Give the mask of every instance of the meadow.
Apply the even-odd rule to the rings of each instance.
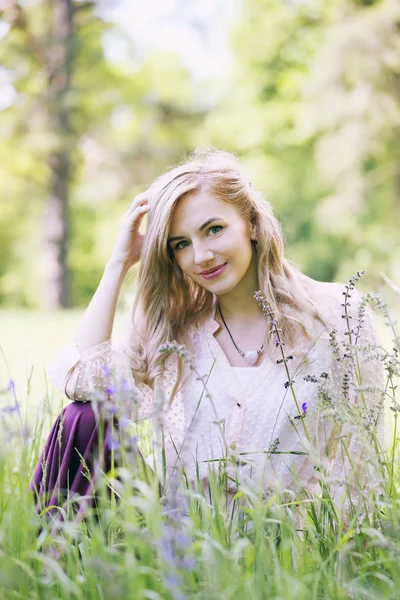
[[[135,435],[142,441],[141,448],[145,455],[150,452],[150,429],[146,424],[119,431],[120,439],[115,448],[115,464],[99,480],[95,504],[82,519],[77,519],[68,506],[36,512],[32,495],[28,490],[30,478],[45,439],[55,417],[67,401],[46,380],[45,366],[65,342],[70,339],[81,312],[35,313],[2,310],[0,316],[2,357],[1,376],[0,519],[0,597],[6,599],[95,599],[124,598],[158,600],[163,599],[266,599],[295,600],[397,598],[400,584],[400,520],[398,458],[396,379],[399,374],[399,342],[383,306],[372,300],[377,309],[385,351],[375,348],[386,367],[387,378],[384,403],[386,416],[386,454],[382,453],[373,426],[365,421],[365,412],[345,416],[357,419],[365,442],[365,475],[374,485],[363,485],[358,468],[354,468],[354,481],[348,481],[347,509],[335,501],[332,482],[323,462],[314,462],[320,481],[318,492],[304,495],[285,492],[259,496],[246,489],[239,490],[234,499],[235,514],[226,503],[224,492],[227,475],[223,468],[210,473],[210,491],[206,495],[199,481],[196,489],[186,489],[182,497],[171,496],[166,485],[150,471],[127,442]],[[343,424],[338,412],[331,412],[342,449],[346,453],[346,435],[341,435]],[[361,502],[353,504],[350,488],[356,481]],[[329,399],[321,388],[321,411],[326,410]],[[360,350],[353,341],[349,356],[357,357]],[[123,331],[124,314],[117,321],[117,331]],[[306,417],[300,423],[308,427]]]

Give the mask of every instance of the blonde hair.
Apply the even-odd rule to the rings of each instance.
[[[259,289],[266,298],[273,310],[282,332],[282,339],[293,348],[300,338],[310,339],[303,319],[305,315],[324,323],[316,306],[307,292],[308,283],[313,282],[284,257],[284,243],[280,225],[275,217],[270,203],[251,186],[237,159],[230,153],[212,149],[196,149],[187,161],[173,168],[156,179],[148,189],[149,206],[148,223],[141,255],[136,294],[133,306],[133,318],[135,325],[132,334],[130,355],[132,368],[136,379],[153,386],[156,377],[162,373],[163,359],[158,350],[163,343],[175,340],[179,343],[185,343],[185,333],[190,324],[198,323],[210,313],[213,297],[212,293],[200,286],[184,274],[178,265],[167,242],[173,211],[179,200],[188,194],[204,191],[233,205],[244,220],[256,225],[257,240],[256,251]],[[275,342],[271,335],[266,334],[265,345],[267,351]]]

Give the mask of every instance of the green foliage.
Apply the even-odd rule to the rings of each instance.
[[[44,293],[34,281],[45,281],[46,266],[41,247],[50,179],[49,157],[56,148],[68,149],[72,165],[68,181],[69,195],[69,253],[67,261],[70,273],[71,300],[74,305],[87,305],[97,285],[105,262],[104,248],[111,249],[111,235],[106,230],[115,231],[125,207],[136,193],[191,146],[190,131],[198,116],[193,88],[189,84],[188,74],[174,55],[156,54],[140,60],[134,54],[125,64],[115,64],[105,58],[103,44],[106,34],[120,35],[113,25],[104,23],[95,11],[95,3],[73,3],[74,28],[71,82],[63,100],[68,113],[69,129],[60,136],[49,117],[52,110],[49,82],[52,56],[48,49],[50,37],[48,5],[43,1],[0,11],[0,20],[11,25],[2,42],[3,64],[17,94],[14,104],[0,112],[0,126],[3,134],[0,140],[0,241],[2,249],[0,260],[0,303],[36,306],[44,300]]]
[[[283,224],[289,255],[307,274],[321,280],[347,279],[349,272],[366,268],[369,286],[376,287],[383,270],[395,281],[400,280],[398,234],[400,224],[399,201],[399,43],[400,6],[396,0],[365,1],[341,0],[298,2],[274,0],[243,0],[231,38],[235,61],[220,80],[198,83],[186,72],[176,55],[158,52],[141,59],[135,40],[124,40],[131,53],[117,64],[106,57],[103,45],[124,35],[111,23],[103,22],[94,3],[73,2],[74,36],[70,87],[64,100],[68,110],[69,130],[60,137],[53,129],[49,117],[52,110],[49,93],[49,5],[42,0],[1,10],[0,21],[10,25],[2,40],[3,67],[17,94],[10,107],[0,111],[0,247],[0,303],[36,306],[43,301],[43,286],[32,286],[32,281],[45,281],[46,266],[41,248],[50,174],[49,155],[59,144],[70,151],[72,166],[68,184],[70,230],[68,263],[72,305],[86,305],[97,284],[121,215],[132,197],[168,166],[181,159],[185,151],[202,144],[224,148],[239,155],[255,185],[267,194]]]
[[[399,130],[398,71],[400,52],[398,41],[399,4],[390,0],[378,2],[355,2],[347,0],[314,1],[303,3],[268,0],[245,0],[233,41],[236,61],[226,98],[209,116],[206,122],[206,134],[215,144],[237,152],[246,164],[250,177],[267,193],[283,223],[290,256],[306,272],[319,280],[346,279],[350,272],[366,267],[370,285],[377,285],[381,270],[390,272],[395,280],[399,279],[397,233],[400,225],[399,202],[399,148],[396,142]]]

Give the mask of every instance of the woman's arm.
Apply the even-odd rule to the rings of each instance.
[[[72,400],[83,401],[90,399],[94,389],[106,389],[109,384],[108,372],[110,368],[110,363],[126,370],[126,357],[113,351],[111,339],[117,303],[123,281],[131,266],[139,261],[144,237],[138,230],[144,215],[148,210],[147,194],[140,194],[134,200],[121,220],[120,231],[111,256],[98,287],[87,309],[80,322],[73,342],[63,348],[48,370],[52,382]]]
[[[111,338],[114,324],[117,304],[122,285],[128,270],[125,265],[111,258],[107,264],[98,287],[80,322],[75,336],[75,340],[77,348],[81,352],[106,341]]]
[[[120,231],[110,259],[106,266],[100,283],[85,313],[80,322],[75,336],[75,340],[78,351],[82,352],[106,341],[111,338],[115,317],[117,303],[123,282],[127,273],[132,266],[139,261],[144,236],[138,232],[142,220],[148,209],[147,195],[144,193],[137,196],[121,220]]]

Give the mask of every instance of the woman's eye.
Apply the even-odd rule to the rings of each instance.
[[[179,250],[182,249],[181,243],[182,244],[188,243],[186,241],[182,241],[180,242],[175,246],[175,250]]]
[[[213,226],[208,229],[208,233],[211,232],[212,232],[214,236],[217,233],[222,229],[223,229],[223,226]],[[184,240],[180,242],[175,245],[174,250],[180,250],[185,248],[187,246],[182,246],[182,244],[188,244],[188,242]]]
[[[213,226],[211,227],[210,227],[209,231],[208,229],[209,232],[216,229],[217,231],[214,233],[219,233],[217,232],[223,228],[222,226]]]

